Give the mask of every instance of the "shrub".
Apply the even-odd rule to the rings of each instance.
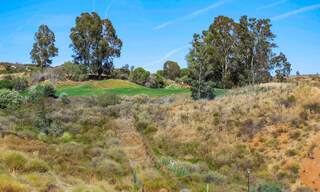
[[[75,81],[83,81],[88,79],[87,70],[87,69],[82,65],[75,64],[71,62],[65,62],[62,67],[63,67],[63,70],[66,75],[67,79],[69,79]]]
[[[29,191],[25,186],[19,183],[10,177],[5,176],[1,175],[0,176],[0,191],[3,192],[25,192]]]
[[[0,158],[7,168],[11,170],[12,171],[23,171],[25,170],[25,166],[28,161],[27,157],[21,153],[20,152],[10,151],[6,151],[2,153]]]
[[[68,98],[68,94],[67,94],[63,92],[63,94],[62,92],[59,96],[60,101],[65,105],[67,105],[71,103],[70,99]]]
[[[0,109],[11,108],[16,108],[20,106],[24,101],[23,95],[22,97],[18,92],[5,89],[0,89]]]
[[[24,78],[18,78],[14,80],[13,83],[14,88],[13,86],[13,88],[18,91],[23,91],[27,89],[28,87],[28,81]]]
[[[10,89],[10,90],[14,88],[14,82],[11,80],[0,80],[0,89]]]
[[[26,165],[26,171],[33,172],[37,172],[44,173],[48,171],[49,171],[49,167],[47,163],[41,160],[37,159],[31,159]]]
[[[32,87],[30,91],[30,96],[32,100],[34,100],[43,97],[56,97],[55,92],[56,94],[56,91],[54,85],[49,81],[45,81],[41,83],[40,83],[35,86]]]
[[[198,81],[194,81],[193,80],[191,89],[192,93],[192,98],[196,100],[201,99],[214,99],[215,95],[214,94],[214,86],[215,86],[213,82],[209,81],[209,82],[202,81],[199,83]]]
[[[120,176],[124,174],[124,170],[122,168],[120,164],[115,161],[108,159],[102,159],[104,160],[99,160],[93,163],[96,164],[95,169],[94,167],[94,172],[102,179],[108,179],[111,177],[115,177]]]
[[[188,175],[189,175],[189,170],[183,164],[183,163],[176,161],[170,157],[161,157],[160,160],[160,164],[164,166],[173,174],[177,177],[184,177]]]
[[[254,192],[283,192],[281,185],[277,183],[273,182],[262,182],[264,183],[260,183],[257,187],[257,188],[252,191]]]
[[[72,135],[70,133],[66,132],[64,133],[62,133],[64,134],[60,137],[61,141],[66,143],[72,141]]]
[[[144,69],[140,67],[138,68],[137,68],[132,72],[131,72],[129,80],[140,85],[143,85],[144,86],[150,74],[150,72],[149,72]]]
[[[22,153],[15,151],[6,151],[1,154],[0,159],[4,164],[6,167],[12,171],[29,172],[42,172],[40,173],[47,172],[49,169],[49,167],[47,163],[41,160],[37,159],[31,159],[26,156]]]
[[[54,190],[58,188],[55,184],[56,184],[56,182],[54,178],[49,176],[45,174],[39,173],[31,173],[24,176],[24,180],[26,180],[28,184],[29,184],[33,187],[37,188],[37,191],[45,192],[48,191],[57,192],[61,190]]]
[[[298,151],[294,149],[290,149],[286,151],[286,155],[291,157],[297,155],[298,153]]]
[[[145,84],[146,87],[153,88],[163,88],[165,84],[164,78],[161,76],[157,74],[153,74],[149,76]]]
[[[301,165],[295,163],[293,164],[292,164],[288,166],[288,171],[289,169],[291,173],[295,175],[299,174],[300,166]]]
[[[111,105],[115,105],[120,103],[120,97],[118,95],[114,94],[103,94],[99,96],[98,97],[98,104],[103,107],[106,107]]]
[[[205,182],[208,183],[221,184],[225,182],[226,181],[226,177],[217,172],[209,171],[209,172],[205,174],[204,179],[205,177]]]

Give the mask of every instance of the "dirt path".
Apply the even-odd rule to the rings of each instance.
[[[124,152],[126,153],[130,161],[130,163],[133,169],[140,168],[144,168],[153,167],[154,165],[154,158],[150,152],[146,143],[145,143],[143,138],[139,132],[135,129],[130,120],[124,120],[123,119],[116,121],[119,126],[117,131],[117,135],[121,141]]]
[[[309,156],[309,157],[306,158],[302,160],[301,165],[300,180],[302,185],[308,186],[312,188],[312,189],[316,191],[320,191],[320,147],[319,149],[320,141],[320,135],[318,135],[313,141],[316,146],[315,148]]]

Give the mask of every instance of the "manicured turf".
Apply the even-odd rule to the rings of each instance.
[[[91,81],[78,84],[74,85],[62,85],[58,86],[57,90],[59,95],[63,92],[66,93],[70,96],[92,96],[99,95],[105,93],[111,93],[119,95],[124,95],[131,96],[143,94],[145,95],[157,97],[160,96],[164,96],[176,94],[190,94],[190,89],[186,88],[171,88],[153,89],[144,87],[127,81],[117,80],[106,80],[102,81]],[[216,91],[215,95],[219,96],[223,95],[226,91],[222,89],[215,89]]]

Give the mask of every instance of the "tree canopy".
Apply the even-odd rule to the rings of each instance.
[[[116,31],[113,26],[110,20],[106,19],[101,19],[97,13],[93,12],[94,13],[83,13],[78,17],[76,18],[76,22],[75,26],[71,30],[70,37],[72,41],[71,47],[73,48],[74,54],[73,56],[76,63],[85,65],[89,69],[92,74],[96,74],[100,77],[104,73],[109,75],[113,69],[113,61],[115,57],[120,57],[121,53],[122,43],[121,39],[117,36]]]
[[[203,31],[202,34],[196,34],[193,36],[192,47],[187,57],[190,74],[193,83],[193,91],[197,92],[195,96],[200,97],[203,87],[214,85],[223,88],[228,88],[250,84],[262,83],[271,80],[273,70],[276,69],[277,76],[283,76],[282,79],[290,74],[291,66],[282,52],[279,56],[275,56],[274,50],[277,46],[274,41],[275,36],[271,30],[272,26],[269,19],[263,19],[249,18],[243,15],[237,23],[233,19],[223,16],[217,16],[207,30]],[[207,88],[205,90],[211,90]]]
[[[44,68],[49,66],[53,63],[51,58],[57,56],[58,54],[58,48],[55,47],[55,34],[51,31],[47,25],[40,25],[38,32],[35,33],[35,42],[33,45],[32,51],[30,53],[32,61],[32,62],[36,64],[43,69]]]
[[[163,70],[163,76],[171,80],[175,80],[175,79],[180,77],[180,67],[177,62],[171,61],[167,61],[164,63]]]

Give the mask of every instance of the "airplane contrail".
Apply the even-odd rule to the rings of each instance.
[[[166,27],[167,26],[179,21],[188,20],[193,18],[199,15],[209,11],[210,10],[217,8],[225,4],[231,0],[221,0],[217,2],[210,5],[206,7],[195,11],[185,16],[165,22],[159,25],[154,27],[153,30],[158,30]]]
[[[289,12],[270,18],[275,21],[280,20],[296,15],[307,12],[315,10],[320,9],[320,4],[316,4],[312,5],[309,6],[305,7],[303,7]]]

